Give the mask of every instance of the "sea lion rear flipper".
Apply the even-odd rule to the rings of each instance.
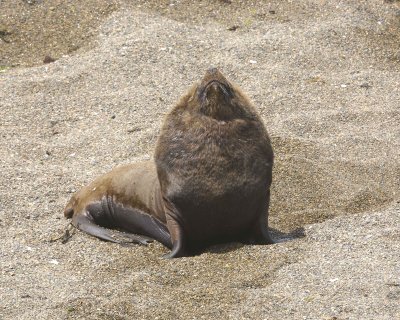
[[[79,213],[74,215],[72,219],[72,223],[76,228],[100,239],[121,244],[135,243],[145,245],[153,241],[153,239],[138,235],[129,233],[121,232],[116,230],[112,230],[104,228],[96,224],[84,213]]]

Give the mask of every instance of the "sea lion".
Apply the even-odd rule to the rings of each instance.
[[[238,87],[227,80],[216,68],[207,71],[203,79],[188,91],[166,117],[155,150],[154,162],[150,161],[118,167],[107,174],[100,177],[72,197],[64,212],[66,217],[72,218],[72,222],[77,228],[102,239],[119,243],[132,242],[145,244],[154,238],[172,250],[165,258],[172,258],[192,255],[209,245],[231,241],[261,244],[273,243],[268,231],[267,221],[270,194],[269,190],[272,180],[273,152],[267,132],[254,107]],[[103,227],[121,229],[125,231],[110,230]]]

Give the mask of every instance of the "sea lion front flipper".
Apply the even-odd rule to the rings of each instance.
[[[274,244],[275,242],[271,237],[268,228],[268,212],[270,197],[270,193],[269,189],[266,195],[266,199],[262,203],[264,204],[260,207],[259,217],[256,222],[248,239],[247,243],[260,244]]]
[[[184,240],[184,234],[183,229],[179,222],[170,215],[168,214],[166,215],[167,225],[168,229],[171,236],[172,244],[172,248],[171,252],[163,256],[163,258],[167,259],[176,258],[182,257],[187,255],[185,251]]]
[[[88,213],[78,213],[73,216],[72,220],[72,224],[78,229],[103,240],[121,244],[125,244],[134,243],[143,245],[147,245],[148,243],[153,241],[153,239],[143,236],[104,228],[94,223],[93,220],[88,217]]]
[[[256,226],[255,230],[254,243],[257,244],[274,244],[276,243],[272,238],[270,235],[267,224],[267,218],[266,214],[264,214],[260,216],[259,221]]]

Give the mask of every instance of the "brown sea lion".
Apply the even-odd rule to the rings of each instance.
[[[119,167],[99,178],[73,196],[64,212],[66,217],[72,217],[72,222],[77,228],[102,239],[119,243],[132,242],[145,244],[153,238],[173,250],[165,257],[169,258],[193,255],[208,245],[231,241],[240,241],[248,243],[267,244],[273,243],[268,231],[267,224],[270,188],[272,177],[273,152],[265,127],[248,99],[237,86],[231,83],[216,69],[209,69],[200,83],[194,85],[166,117],[155,151],[155,165],[152,161]],[[126,231],[109,230],[103,227],[116,228]]]

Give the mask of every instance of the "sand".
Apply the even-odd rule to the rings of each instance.
[[[0,3],[0,319],[353,319],[400,319],[400,1],[305,1],[172,1],[115,1],[109,6],[93,0],[84,5],[72,2],[31,0],[15,2],[10,0]],[[270,213],[271,231],[278,244],[267,246],[250,246],[236,243],[216,246],[195,257],[167,260],[159,258],[169,250],[160,245],[122,247],[76,232],[65,245],[60,240],[68,223],[61,213],[71,194],[97,176],[118,165],[151,158],[163,117],[190,85],[212,66],[217,66],[247,93],[260,113],[270,134],[276,156]],[[43,65],[46,54],[57,61]]]

